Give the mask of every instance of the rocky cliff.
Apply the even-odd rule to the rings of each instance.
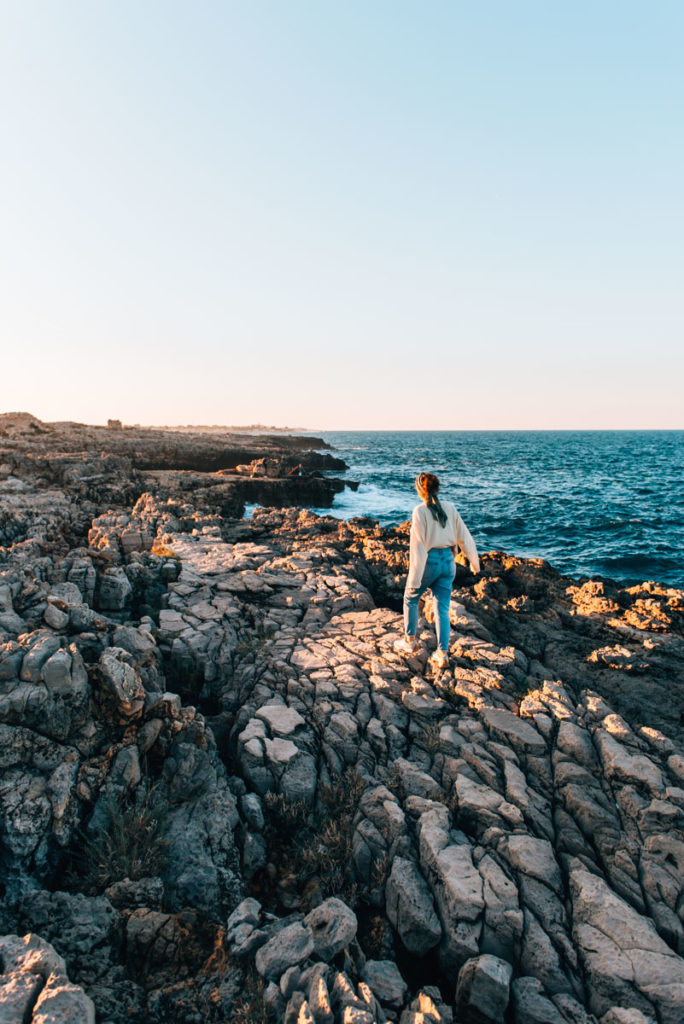
[[[653,582],[625,589],[607,581],[565,579],[545,563],[489,553],[477,578],[461,567],[454,587],[452,664],[437,674],[427,663],[434,635],[424,619],[422,653],[408,661],[394,653],[407,552],[407,526],[384,531],[372,520],[337,521],[294,508],[258,508],[250,520],[240,520],[241,507],[215,499],[214,467],[146,469],[131,451],[101,441],[89,452],[44,440],[51,427],[24,420],[1,439],[0,498],[0,860],[4,896],[0,917],[0,1004],[7,1020],[194,1021],[441,1024],[596,1024],[680,1024],[684,1002],[684,755],[681,714],[684,593]],[[205,480],[184,489],[185,472]],[[53,428],[67,443],[70,427]]]

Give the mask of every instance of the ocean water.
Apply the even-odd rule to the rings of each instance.
[[[684,431],[466,431],[462,432],[332,432],[321,435],[350,466],[347,477],[361,482],[357,493],[347,490],[335,499],[333,510],[314,510],[342,518],[371,515],[384,525],[395,525],[409,518],[417,501],[412,483],[420,471],[434,471],[441,479],[441,495],[455,503],[481,551],[497,549],[520,556],[544,558],[563,573],[574,576],[604,576],[623,582],[654,580],[684,588]]]

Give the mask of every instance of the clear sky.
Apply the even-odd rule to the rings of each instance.
[[[0,411],[27,410],[43,418],[138,423],[265,423],[322,429],[684,427],[684,80],[684,5],[681,1],[415,0],[0,0],[0,356]]]

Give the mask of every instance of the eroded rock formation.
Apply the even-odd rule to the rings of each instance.
[[[449,1022],[680,1024],[684,1002],[684,757],[681,716],[684,593],[652,582],[633,587],[563,578],[545,563],[490,552],[477,579],[461,568],[454,589],[452,665],[438,674],[427,664],[434,634],[425,624],[422,653],[408,661],[394,653],[406,561],[407,527],[383,531],[372,520],[335,521],[295,508],[257,509],[250,521],[229,516],[206,497],[151,486],[143,493],[119,451],[100,461],[101,482],[86,499],[80,477],[36,480],[30,455],[18,453],[2,469],[4,539],[0,567],[0,852],[4,893],[0,922],[1,999],[37,1023],[42,1004],[63,989],[86,1021],[91,999],[101,1022],[146,1021]],[[28,494],[26,528],[9,536],[16,494]]]

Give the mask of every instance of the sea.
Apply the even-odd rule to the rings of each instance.
[[[441,480],[441,495],[455,503],[481,551],[503,550],[512,555],[543,558],[564,574],[576,577],[606,577],[626,584],[650,580],[684,588],[684,431],[514,431],[386,432],[335,431],[320,435],[350,467],[345,476],[360,483],[357,492],[347,489],[335,498],[333,508],[313,510],[345,519],[367,515],[390,527],[409,519],[417,499],[412,482],[421,471],[435,472]]]

